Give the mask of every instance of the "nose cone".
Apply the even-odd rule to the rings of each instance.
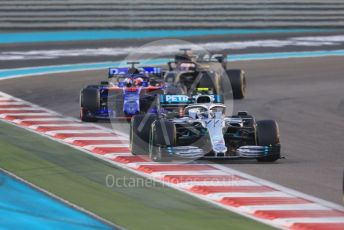
[[[208,129],[209,135],[211,142],[213,150],[216,154],[219,153],[225,153],[227,152],[227,148],[225,144],[225,139],[224,141],[223,133],[222,120],[220,119],[207,119],[206,121],[205,119],[206,128]]]
[[[138,103],[135,102],[137,101],[129,101],[131,102],[126,102],[124,106],[124,111],[129,115],[133,115],[138,113],[139,111],[139,107]]]
[[[213,151],[216,153],[225,153],[227,152],[227,148],[225,144],[225,142],[223,138],[224,137],[217,137],[219,138],[214,137],[213,140]]]

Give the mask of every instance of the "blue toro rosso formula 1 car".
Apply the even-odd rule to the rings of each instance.
[[[83,121],[96,121],[100,119],[122,118],[127,119],[136,114],[150,112],[154,112],[154,107],[152,104],[158,94],[162,94],[164,82],[161,78],[161,68],[149,67],[135,68],[134,65],[139,63],[131,62],[127,64],[132,64],[132,68],[109,68],[109,81],[104,81],[99,85],[89,85],[82,89],[80,95],[80,119]]]

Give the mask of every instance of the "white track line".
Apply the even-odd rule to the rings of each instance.
[[[28,118],[34,116],[49,116],[53,117],[56,116],[54,117],[58,116],[50,113],[46,113],[42,112],[43,113],[6,113],[0,114],[0,118],[4,118],[8,116],[27,116]]]
[[[256,211],[262,211],[267,210],[271,211],[276,210],[331,210],[330,208],[317,204],[311,203],[309,204],[302,204],[282,205],[280,204],[276,205],[255,205],[238,207],[241,209],[246,212],[253,213]]]
[[[293,224],[296,223],[344,223],[344,217],[325,217],[323,218],[317,217],[315,218],[280,218],[272,220],[274,222],[279,225],[281,225],[289,227]]]
[[[223,172],[216,170],[199,170],[195,171],[171,171],[153,172],[149,174],[157,178],[162,178],[165,176],[173,174],[174,175],[219,175]]]
[[[190,189],[195,186],[259,186],[259,184],[249,180],[235,180],[231,181],[201,181],[177,183],[179,184],[175,185],[181,188]]]
[[[276,191],[278,192],[261,192],[257,193],[249,192],[236,192],[230,193],[232,192],[224,193],[216,193],[204,195],[205,196],[210,199],[215,200],[220,200],[225,197],[294,197],[294,196],[286,194],[287,193]]]
[[[113,159],[120,156],[132,156],[132,154],[130,153],[112,153],[110,154],[104,154],[103,157],[109,159]]]
[[[39,111],[43,110],[42,111],[44,110],[36,107],[33,107],[29,106],[31,107],[17,108],[0,108],[0,110],[13,111],[36,111],[41,110]]]
[[[53,124],[44,124],[32,125],[28,127],[35,129],[39,128],[43,128],[48,127],[46,128],[53,127],[67,127],[65,126],[70,127],[91,127],[82,123],[66,124],[55,124],[51,123]]]
[[[108,132],[100,130],[88,129],[90,130],[65,130],[51,131],[43,132],[46,134],[50,136],[54,136],[58,134],[77,134],[90,133],[94,133],[96,137],[97,132],[98,134],[101,133],[107,133],[111,134],[111,132],[107,131]]]
[[[84,149],[92,151],[93,150],[96,148],[109,148],[124,147],[128,147],[129,149],[129,145],[127,144],[100,144],[98,145],[90,145],[82,146],[83,149],[84,147]]]
[[[278,190],[283,191],[285,192],[304,199],[312,201],[312,202],[320,204],[324,206],[344,212],[344,206],[339,205],[319,198],[288,188],[281,185],[277,184],[271,182],[251,175],[235,170],[234,169],[225,167],[226,166],[216,164],[215,167],[219,169],[229,173],[238,175],[261,184],[270,187],[274,188]]]
[[[19,101],[9,102],[4,102],[0,100],[0,106],[3,105],[25,105],[29,106],[29,105]]]
[[[65,142],[72,143],[75,141],[85,141],[102,140],[110,140],[123,141],[127,141],[127,139],[118,137],[98,137],[94,136],[96,137],[78,137],[68,138],[64,139]]]
[[[69,120],[64,118],[58,117],[40,118],[32,118],[28,117],[26,118],[16,119],[12,121],[17,123],[21,122],[26,121],[32,122],[49,121],[69,121]]]

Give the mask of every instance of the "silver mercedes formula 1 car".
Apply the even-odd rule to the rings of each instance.
[[[225,116],[226,106],[216,101],[216,95],[199,95],[191,97],[184,95],[160,95],[160,106],[158,114],[135,115],[131,121],[130,144],[133,155],[148,154],[153,161],[163,162],[178,159],[191,160],[203,158],[218,158],[222,159],[235,158],[241,158],[246,159],[250,158],[265,162],[274,162],[280,158],[281,147],[280,143],[278,126],[275,120],[265,120],[257,121],[250,115],[246,112],[239,112],[233,116]],[[178,110],[175,108],[183,108],[183,110]]]

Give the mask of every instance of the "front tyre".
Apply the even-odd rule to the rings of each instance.
[[[263,120],[261,121],[257,121],[256,126],[256,131],[257,145],[262,146],[276,147],[277,146],[276,150],[273,155],[271,155],[263,157],[257,159],[257,161],[262,162],[274,162],[279,159],[280,159],[280,138],[278,125],[276,121],[272,120]]]
[[[135,115],[131,118],[130,133],[130,145],[131,151],[133,155],[148,155],[149,149],[149,136],[152,123],[156,120],[157,116],[157,115],[153,114],[149,114],[143,115],[139,114],[141,115]]]
[[[173,122],[171,122],[165,119],[161,119],[154,122],[151,129],[150,134],[149,147],[149,151],[150,157],[153,161],[158,162],[164,162],[171,161],[173,157],[169,154],[168,153],[168,149],[171,148],[176,145],[176,128]]]

